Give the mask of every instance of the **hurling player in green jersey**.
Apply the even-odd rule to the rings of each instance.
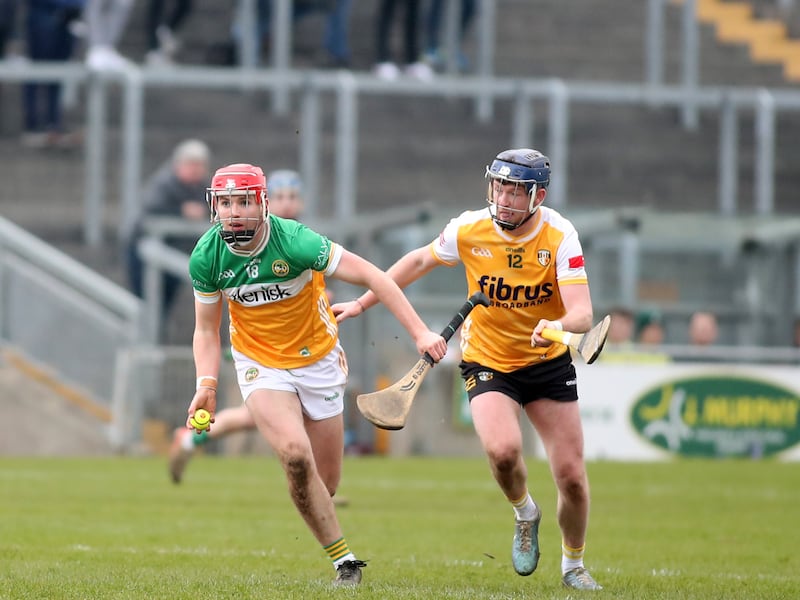
[[[213,429],[198,435],[183,426],[175,430],[169,453],[169,472],[174,483],[180,483],[186,468],[196,449],[215,439],[219,439],[234,433],[255,430],[256,425],[246,405],[242,403],[225,408],[216,414]],[[287,219],[298,220],[304,207],[303,184],[300,175],[295,170],[279,169],[270,173],[267,178],[267,192],[270,215]]]
[[[212,413],[212,432],[216,405],[216,387],[222,354],[220,330],[224,300],[229,310],[231,348],[242,397],[259,431],[275,452],[286,474],[290,495],[299,513],[334,565],[337,585],[358,585],[365,563],[356,558],[343,535],[332,499],[341,476],[344,432],[342,411],[348,366],[338,338],[338,329],[325,292],[325,276],[370,289],[408,331],[421,355],[426,352],[437,362],[447,353],[446,340],[426,326],[395,282],[377,266],[297,222],[270,215],[266,181],[261,168],[248,164],[234,164],[218,169],[213,177],[207,196],[214,226],[200,238],[190,258],[190,272],[195,295],[195,324],[193,350],[198,386],[188,409],[189,418],[200,408]]]

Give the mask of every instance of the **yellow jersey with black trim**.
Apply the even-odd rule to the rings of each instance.
[[[252,254],[238,253],[227,245],[219,234],[219,223],[211,228],[200,238],[191,255],[189,267],[196,300],[202,303],[215,303],[227,298],[230,320],[230,340],[233,348],[265,366],[290,369],[312,364],[331,352],[338,339],[338,327],[327,298],[324,277],[333,273],[338,265],[343,252],[342,247],[296,221],[268,215],[269,232],[265,243]]]
[[[571,222],[549,207],[539,207],[534,230],[522,236],[518,236],[495,225],[488,208],[476,211],[467,211],[451,220],[429,247],[436,260],[447,266],[464,265],[469,295],[481,290],[492,302],[489,307],[477,306],[466,319],[461,332],[461,349],[464,361],[477,363],[502,372],[509,372],[560,356],[567,351],[567,346],[556,344],[546,347],[531,347],[532,331],[540,319],[557,320],[566,313],[560,291],[562,286],[588,283],[582,249],[577,232]]]

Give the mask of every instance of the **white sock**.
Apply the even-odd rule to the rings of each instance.
[[[348,552],[347,554],[333,562],[334,569],[336,569],[343,563],[347,561],[355,561],[356,559],[355,555],[352,552]]]
[[[529,521],[534,519],[537,513],[537,507],[529,493],[526,493],[525,496],[516,501],[512,501],[512,505],[514,509],[516,518],[518,520],[525,521]]]
[[[578,548],[574,548],[567,546],[562,540],[562,559],[561,563],[562,573],[563,574],[573,569],[583,567],[584,563],[583,559],[585,550],[585,544]]]

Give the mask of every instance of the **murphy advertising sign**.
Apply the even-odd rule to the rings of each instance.
[[[710,375],[697,377],[673,379],[651,389],[635,399],[631,411],[631,421],[635,430],[649,442],[673,453],[692,456],[719,457],[756,457],[773,455],[800,442],[800,425],[798,421],[800,399],[793,391],[766,381],[727,375]]]
[[[749,458],[776,457],[791,460],[800,459],[800,368],[771,366],[743,368],[739,365],[606,365],[598,364],[578,367],[578,384],[587,458],[634,460],[655,460],[678,456]]]

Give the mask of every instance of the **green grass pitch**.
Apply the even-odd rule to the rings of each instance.
[[[594,593],[573,593],[560,586],[560,538],[555,516],[555,491],[545,462],[529,459],[530,488],[545,513],[540,531],[542,556],[538,570],[530,577],[517,577],[509,563],[514,514],[496,486],[483,459],[427,459],[347,458],[340,493],[351,501],[338,511],[349,543],[360,558],[369,562],[358,589],[332,589],[333,568],[289,502],[283,475],[274,459],[267,457],[228,458],[204,455],[191,463],[183,485],[170,484],[163,458],[45,459],[0,458],[0,599],[312,599],[316,598],[405,599],[498,599],[595,597],[621,599],[784,599],[800,597],[800,553],[796,547],[800,524],[800,465],[767,461],[679,461],[657,464],[588,463],[593,501],[585,564],[606,590]]]

